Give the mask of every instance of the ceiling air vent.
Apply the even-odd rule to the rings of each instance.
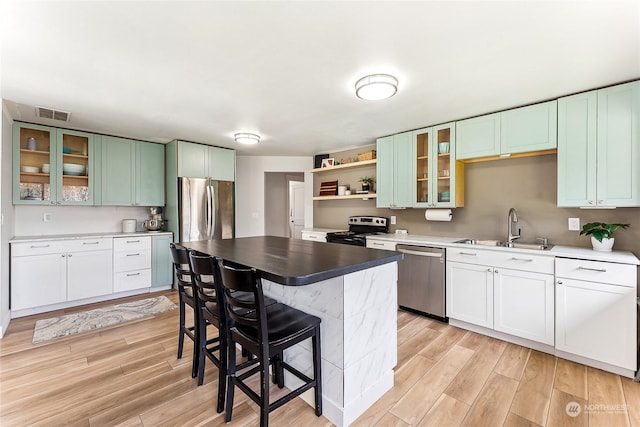
[[[50,119],[68,122],[70,118],[71,113],[59,110],[55,110],[51,108],[36,106],[36,113],[37,117],[41,118]]]

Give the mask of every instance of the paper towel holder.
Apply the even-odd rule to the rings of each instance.
[[[452,220],[452,209],[425,209],[425,219],[428,221],[443,221],[448,222]]]

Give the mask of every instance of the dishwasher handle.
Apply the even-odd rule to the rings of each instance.
[[[440,258],[443,256],[443,252],[440,251],[436,252],[429,252],[421,251],[406,249],[398,247],[396,250],[404,254],[414,255],[418,256],[429,257],[433,257]]]

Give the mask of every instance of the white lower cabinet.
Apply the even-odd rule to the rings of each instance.
[[[556,262],[556,349],[562,351],[632,371],[637,370],[637,317],[636,294],[637,266],[631,265],[558,258]]]
[[[493,304],[494,300],[493,275],[491,267],[457,262],[447,262],[446,295],[447,317],[489,328],[493,328]]]
[[[66,301],[67,288],[66,283],[66,260],[61,253],[27,256],[13,256],[11,262],[11,310],[19,310],[57,303]]]
[[[70,301],[99,296],[111,294],[113,292],[112,267],[112,249],[106,250],[69,253],[67,257],[67,300]]]
[[[119,292],[151,287],[152,276],[151,271],[152,264],[151,243],[151,236],[133,236],[131,237],[114,238],[113,262],[114,284],[114,292]]]
[[[553,279],[553,257],[527,254],[455,248],[447,250],[446,296],[447,316],[453,319],[549,345],[554,344],[554,302]]]
[[[553,275],[505,269],[494,269],[494,329],[501,332],[550,345],[554,345],[554,284]]]
[[[112,238],[96,238],[94,239],[82,239],[17,243],[12,243],[11,270],[11,310],[28,309],[85,298],[110,294],[112,290]]]

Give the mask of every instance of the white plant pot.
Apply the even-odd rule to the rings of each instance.
[[[612,251],[612,248],[614,244],[615,238],[603,238],[602,242],[600,242],[592,236],[591,239],[593,250],[598,251]]]

